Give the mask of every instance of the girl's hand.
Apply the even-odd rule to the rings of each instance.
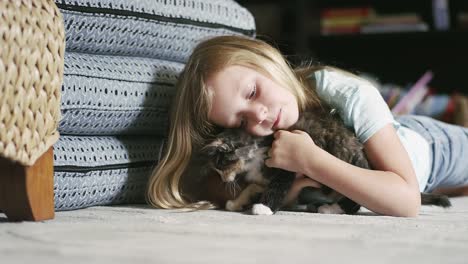
[[[273,134],[275,139],[269,152],[268,153],[269,158],[265,160],[266,166],[278,168],[299,173],[306,174],[306,167],[311,164],[307,164],[311,161],[312,154],[316,147],[317,147],[310,136],[303,131],[295,130],[291,132],[283,130],[279,130]]]

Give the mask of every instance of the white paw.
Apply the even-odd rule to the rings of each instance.
[[[273,214],[272,210],[268,207],[260,203],[258,204],[254,204],[252,208],[252,214],[255,215],[271,215]]]
[[[329,205],[323,205],[318,208],[318,213],[325,214],[343,214],[345,213],[338,204],[333,204]]]
[[[231,174],[230,172],[227,178],[227,182],[232,182],[234,181],[236,177],[236,173],[235,172],[231,172]]]
[[[235,204],[235,202],[231,200],[228,200],[225,205],[226,210],[231,211],[241,211],[242,208],[241,208]]]

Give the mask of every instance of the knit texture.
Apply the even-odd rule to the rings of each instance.
[[[222,35],[238,35],[255,36],[255,24],[254,19],[250,12],[232,0],[180,0],[176,1],[160,0],[143,1],[107,0],[91,1],[85,0],[56,1],[64,17],[66,35],[67,51],[71,51],[101,54],[111,54],[131,56],[148,57],[183,62],[187,60],[194,46],[202,40],[210,37]]]
[[[63,118],[59,125],[59,131],[63,134],[86,135],[148,134],[163,136],[167,134],[169,105],[175,93],[174,87],[178,76],[184,65],[180,63],[146,58],[102,55],[66,52],[65,57],[65,68],[64,83],[62,87],[62,101],[61,106]]]
[[[80,136],[61,136],[59,140],[54,146],[54,178],[55,210],[66,210],[77,209],[95,205],[103,205],[133,203],[144,203],[144,199],[146,184],[152,170],[160,158],[164,140],[160,138],[148,137],[126,137],[110,136],[106,137]]]

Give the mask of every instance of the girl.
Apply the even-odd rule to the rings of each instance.
[[[195,201],[187,200],[181,184],[181,177],[188,164],[193,150],[218,127],[241,127],[254,135],[268,135],[274,133],[275,139],[265,165],[296,172],[299,176],[289,194],[289,200],[293,199],[302,187],[325,184],[376,213],[395,216],[417,216],[421,204],[419,191],[432,192],[436,187],[468,185],[468,169],[466,163],[466,152],[468,148],[468,129],[446,124],[426,117],[404,116],[396,121],[376,88],[368,82],[349,73],[329,67],[309,67],[292,70],[280,53],[268,44],[259,40],[236,36],[223,36],[204,41],[195,48],[180,77],[171,113],[171,122],[166,152],[149,181],[147,197],[150,204],[159,208],[173,208],[196,207]],[[286,132],[298,119],[301,112],[318,105],[323,101],[337,109],[346,125],[353,128],[360,141],[364,143],[366,154],[373,170],[359,168],[338,159],[316,146],[308,134],[300,131]]]

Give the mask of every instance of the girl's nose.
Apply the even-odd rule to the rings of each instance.
[[[260,124],[266,119],[267,115],[267,109],[264,105],[258,104],[254,109],[252,115],[254,125],[255,124]]]

